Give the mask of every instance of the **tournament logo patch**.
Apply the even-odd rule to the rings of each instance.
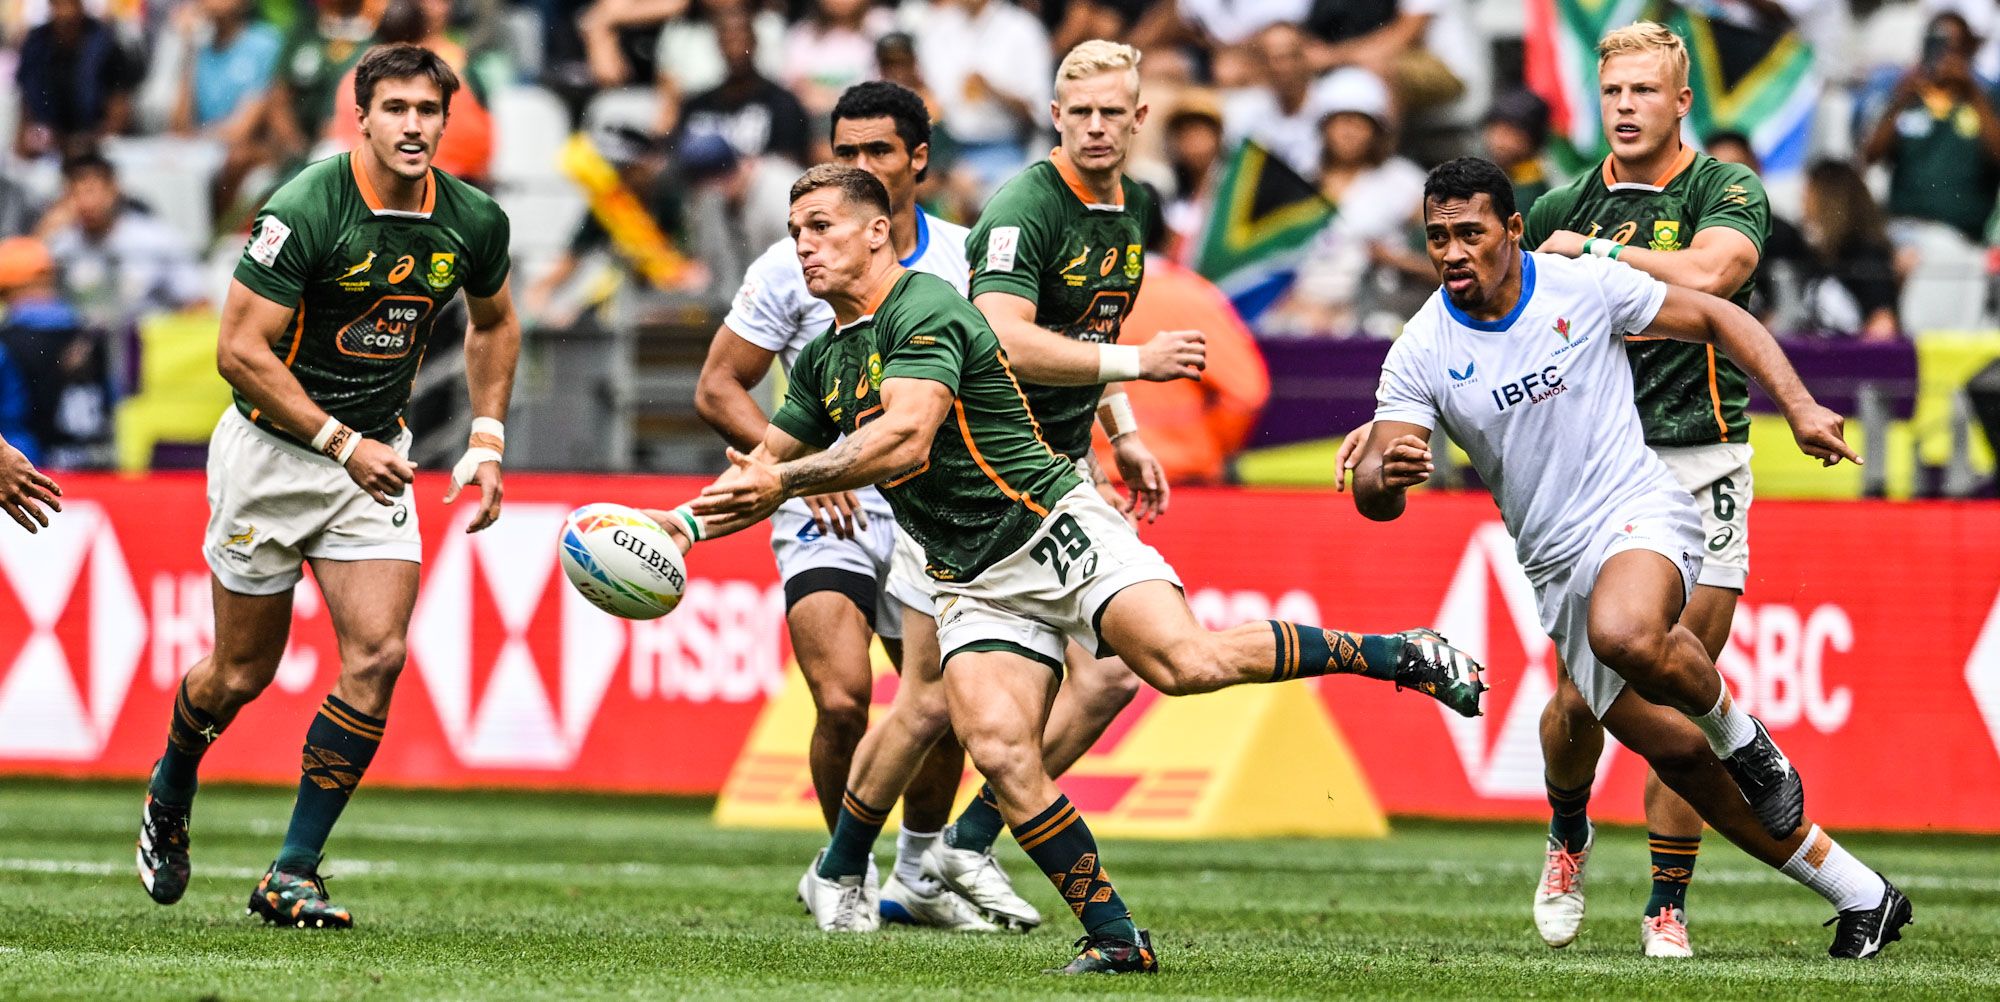
[[[1143,247],[1139,244],[1129,244],[1126,249],[1124,268],[1124,272],[1129,281],[1138,281],[1143,271]]]
[[[273,215],[265,217],[258,236],[250,245],[248,253],[251,258],[268,267],[273,267],[280,251],[293,231]]]
[[[1654,222],[1651,242],[1649,248],[1656,251],[1674,251],[1682,248],[1678,237],[1679,221],[1662,220]]]
[[[455,253],[432,253],[426,281],[432,289],[441,291],[450,285],[455,277]]]

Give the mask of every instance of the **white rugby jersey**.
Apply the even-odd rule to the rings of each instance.
[[[809,293],[793,239],[775,242],[750,265],[723,324],[746,341],[777,353],[787,375],[804,345],[835,325],[833,307]],[[969,265],[964,248],[969,229],[931,217],[919,208],[917,212],[917,243],[911,254],[899,261],[904,267],[933,274],[947,281],[964,296],[969,289]],[[891,510],[880,492],[871,487],[856,492],[868,512],[886,514]],[[784,506],[802,513],[807,510],[802,500],[792,499]]]
[[[1375,418],[1443,428],[1466,452],[1483,480],[1489,485],[1529,578],[1537,582],[1582,554],[1595,533],[1647,495],[1679,496],[1682,504],[1694,503],[1643,439],[1624,336],[1649,326],[1666,296],[1666,285],[1630,266],[1607,259],[1523,252],[1521,300],[1499,321],[1478,321],[1454,307],[1444,289],[1437,290],[1404,329],[1383,365]]]

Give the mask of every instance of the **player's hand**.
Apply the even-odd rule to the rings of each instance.
[[[1132,502],[1118,491],[1114,484],[1107,480],[1098,480],[1093,483],[1102,499],[1120,513],[1131,527],[1138,529],[1138,521],[1134,515]]]
[[[482,500],[479,511],[467,528],[468,533],[477,532],[493,524],[499,516],[502,502],[502,478],[500,461],[489,460],[475,464],[469,481],[461,480],[461,472],[455,467],[452,477],[452,481],[443,499],[446,504],[453,503],[464,486],[468,484],[475,485],[480,489]]]
[[[36,470],[22,452],[0,440],[0,509],[31,534],[38,532],[38,526],[45,527],[49,524],[48,516],[37,504],[58,512],[62,511],[60,500],[63,491],[55,481]]]
[[[406,486],[414,481],[414,465],[399,455],[393,447],[372,439],[363,438],[345,464],[345,469],[352,480],[380,505],[391,506],[396,503],[392,499],[402,496]]]
[[[751,521],[767,516],[778,508],[786,498],[784,486],[774,466],[759,462],[731,447],[726,453],[733,466],[702,491],[700,496],[691,503],[691,511],[700,516],[751,516]]]
[[[640,508],[639,512],[666,533],[676,545],[683,557],[689,552],[694,544],[694,540],[689,537],[677,518],[669,510]]]
[[[1180,378],[1199,380],[1205,365],[1205,337],[1200,331],[1192,330],[1160,331],[1139,349],[1141,364],[1141,378],[1148,381],[1167,381]]]
[[[1558,230],[1551,234],[1536,250],[1540,252],[1560,254],[1567,257],[1575,258],[1584,255],[1584,242],[1586,238],[1583,234],[1567,230]]]
[[[1824,467],[1836,465],[1843,458],[1860,466],[1864,460],[1844,441],[1844,417],[1825,407],[1813,402],[1796,413],[1787,416],[1796,441],[1803,453],[1821,460]]]
[[[1427,481],[1434,468],[1428,443],[1416,435],[1403,435],[1393,440],[1384,452],[1383,465],[1383,485],[1392,490],[1404,490]]]
[[[1350,432],[1343,441],[1338,451],[1336,459],[1336,492],[1344,491],[1349,474],[1359,463],[1362,449],[1372,432],[1372,421],[1363,424]]]
[[[831,494],[810,496],[803,498],[820,533],[833,532],[839,539],[852,539],[855,535],[855,529],[867,529],[867,519],[856,494],[850,491]]]
[[[1120,475],[1131,495],[1129,518],[1135,525],[1140,521],[1153,522],[1168,509],[1170,489],[1163,467],[1137,433],[1122,436],[1112,444],[1114,459]]]

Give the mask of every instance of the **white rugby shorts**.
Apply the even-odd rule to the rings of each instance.
[[[968,581],[935,581],[940,651],[947,668],[952,655],[966,651],[1003,650],[1027,656],[1062,672],[1067,641],[1072,640],[1100,657],[1109,654],[1097,633],[1097,619],[1105,605],[1123,588],[1152,579],[1182,584],[1172,568],[1088,482],[1063,495],[1027,543]]]
[[[1694,496],[1701,517],[1704,542],[1702,571],[1696,584],[1741,591],[1746,587],[1749,563],[1748,512],[1754,494],[1751,463],[1753,448],[1747,443],[1720,443],[1683,447],[1655,447],[1656,452],[1682,487]]]
[[[872,581],[875,590],[872,626],[879,637],[898,640],[902,635],[900,608],[891,600],[887,586],[897,530],[893,514],[872,510],[867,511],[867,528],[856,527],[854,538],[843,539],[831,531],[821,532],[802,500],[789,501],[771,516],[771,545],[781,580],[787,583],[802,573],[817,569],[848,571]]]
[[[1615,554],[1636,548],[1660,553],[1675,565],[1681,575],[1684,601],[1691,596],[1702,567],[1704,547],[1701,521],[1678,493],[1647,497],[1601,527],[1582,557],[1535,585],[1542,628],[1554,643],[1565,668],[1595,716],[1601,718],[1626,685],[1625,680],[1596,657],[1590,645],[1588,629],[1590,603],[1601,567]]]
[[[302,577],[302,562],[309,557],[348,561],[376,559],[422,561],[417,513],[410,487],[388,507],[376,503],[335,461],[258,429],[233,406],[224,413],[211,436],[207,467],[207,498],[211,512],[204,540],[204,558],[218,580],[229,591],[246,595],[269,595],[290,591]],[[405,428],[394,445],[399,454],[407,457],[411,436]]]

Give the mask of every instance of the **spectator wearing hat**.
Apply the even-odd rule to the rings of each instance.
[[[1337,108],[1353,108],[1387,116],[1390,106],[1389,90],[1380,78],[1365,69],[1346,67],[1316,78],[1306,58],[1306,34],[1293,24],[1274,24],[1258,34],[1253,42],[1265,75],[1261,84],[1232,92],[1224,103],[1225,143],[1231,150],[1243,139],[1254,140],[1308,179],[1318,174],[1323,143],[1320,124]]]
[[[1322,121],[1323,153],[1318,178],[1319,190],[1337,211],[1314,240],[1293,287],[1268,323],[1274,328],[1297,334],[1350,334],[1363,331],[1387,338],[1418,305],[1406,293],[1420,286],[1425,294],[1435,287],[1435,274],[1426,258],[1413,244],[1426,174],[1417,164],[1394,154],[1395,124],[1387,112],[1374,104],[1335,104]]]
[[[1526,89],[1514,89],[1499,95],[1482,120],[1481,138],[1487,157],[1504,170],[1512,183],[1517,207],[1524,217],[1535,200],[1553,188],[1545,159],[1545,148],[1550,129],[1550,110],[1538,95]]]
[[[102,332],[87,325],[82,315],[64,299],[58,287],[55,262],[42,242],[31,237],[0,239],[0,300],[5,300],[5,317],[0,322],[0,347],[19,382],[18,390],[0,384],[0,395],[12,399],[0,407],[0,431],[34,463],[72,469],[110,466],[112,401],[106,345]]]
[[[105,136],[124,132],[131,116],[131,94],[141,81],[141,67],[123,51],[110,24],[86,14],[82,0],[50,0],[48,21],[29,30],[21,42],[15,77],[22,101],[15,139],[16,154],[27,159],[52,153],[65,156],[92,148]]]
[[[1165,119],[1165,156],[1174,180],[1173,196],[1163,208],[1165,225],[1171,236],[1183,242],[1201,230],[1209,213],[1213,184],[1223,159],[1223,104],[1212,91],[1198,88],[1184,88],[1177,95]]]

